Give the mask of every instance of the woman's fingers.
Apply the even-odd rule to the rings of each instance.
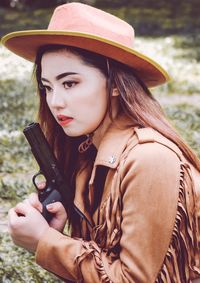
[[[26,202],[21,202],[17,204],[14,209],[16,214],[19,216],[26,216],[26,215],[28,212],[30,208],[30,203]]]
[[[37,184],[37,188],[40,190],[44,189],[46,186],[46,182],[44,181],[42,182],[41,182]]]
[[[35,251],[38,244],[38,242],[42,235],[49,227],[48,223],[47,222],[38,210],[36,209],[26,200],[26,201],[19,203],[13,208],[9,210],[9,214],[8,221],[9,232],[15,244],[24,248],[25,248],[30,251]]]
[[[14,224],[17,218],[19,217],[16,211],[15,212],[15,208],[11,208],[8,213],[8,221],[9,219],[8,223],[8,225],[9,223],[8,228],[10,228],[10,224]]]
[[[49,212],[57,214],[57,216],[58,216],[62,215],[66,213],[65,210],[65,209],[62,204],[61,202],[53,202],[55,203],[48,204],[46,207]]]
[[[10,232],[12,229],[16,229],[20,224],[19,219],[20,216],[20,221],[26,216],[27,212],[27,205],[23,202],[19,202],[15,207],[10,209],[8,213],[8,225]],[[21,218],[22,216],[23,218]],[[30,204],[29,205],[30,207]]]
[[[64,228],[66,223],[67,217],[67,215],[64,207],[61,202],[56,202],[54,203],[48,204],[46,207],[49,212],[54,214],[54,216],[50,223],[50,226],[55,229],[59,231],[63,231]]]
[[[42,204],[39,199],[38,194],[39,193],[31,193],[28,197],[28,198],[23,201],[23,203],[28,204],[30,204],[39,211],[42,212],[43,208]],[[43,190],[46,186],[46,182],[44,181],[37,184],[38,191],[39,190]]]
[[[38,194],[36,193],[31,193],[28,198],[23,201],[24,203],[28,203],[29,204],[41,212],[42,212],[43,207],[42,206],[41,202],[39,201]]]

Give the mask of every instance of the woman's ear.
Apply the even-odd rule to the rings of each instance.
[[[115,96],[119,96],[119,92],[117,88],[113,88],[112,93],[113,98]]]

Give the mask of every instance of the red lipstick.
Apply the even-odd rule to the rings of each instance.
[[[57,115],[58,122],[61,126],[65,126],[70,123],[73,119],[74,118],[63,115]]]

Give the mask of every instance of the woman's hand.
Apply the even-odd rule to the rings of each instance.
[[[47,207],[46,207],[49,212],[54,214],[54,216],[50,222],[49,224],[50,226],[51,227],[61,232],[62,232],[66,223],[67,217],[66,211],[64,207],[61,202],[57,202],[49,204]],[[38,194],[34,193],[33,193],[29,196],[28,200],[31,205],[39,211],[42,212],[42,205],[40,201],[39,202]],[[45,182],[41,182],[43,183],[38,184],[38,189],[44,189],[45,185],[46,185]]]
[[[24,202],[23,203],[19,203],[16,207],[9,210],[8,219],[8,226],[10,234],[14,243],[19,246],[24,248],[31,252],[35,252],[36,249],[39,241],[42,236],[49,227],[49,225],[47,222],[38,210],[33,207],[29,202]]]
[[[67,219],[67,215],[64,207],[61,202],[56,202],[48,205],[47,208],[48,211],[54,214],[54,216],[49,224],[41,214],[43,207],[38,197],[38,193],[32,193],[29,198],[20,203],[14,208],[10,209],[8,214],[9,218],[8,225],[10,234],[14,243],[19,246],[24,248],[31,252],[35,252],[39,240],[45,232],[49,227],[49,226],[61,232],[63,231]],[[45,184],[41,184],[40,189],[44,188]]]

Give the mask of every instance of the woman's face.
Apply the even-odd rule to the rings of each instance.
[[[79,56],[77,56],[65,50],[61,50],[59,51],[45,53],[42,58],[41,63],[42,72],[41,73],[41,80],[46,92],[46,100],[51,112],[59,125],[63,128],[64,132],[69,136],[78,136],[91,133],[99,126],[105,115],[108,102],[108,96],[106,88],[106,77],[97,69],[84,63]]]

